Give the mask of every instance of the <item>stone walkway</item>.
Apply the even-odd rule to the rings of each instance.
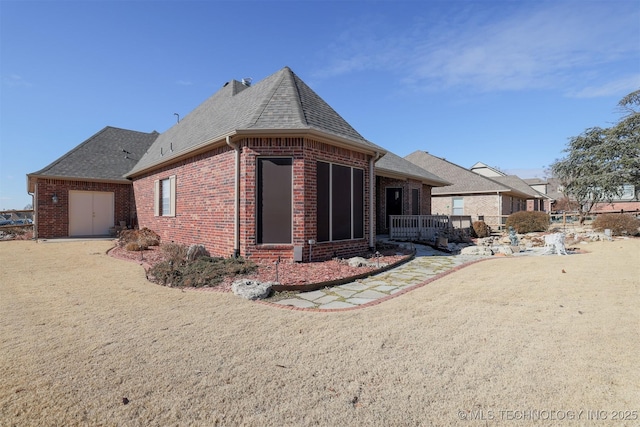
[[[428,246],[416,245],[416,255],[414,259],[400,266],[382,273],[342,285],[309,292],[300,292],[289,298],[268,303],[300,309],[336,310],[351,309],[367,304],[371,305],[404,291],[414,286],[427,281],[431,278],[453,270],[461,265],[484,259],[491,258],[486,256],[452,255],[438,251]]]

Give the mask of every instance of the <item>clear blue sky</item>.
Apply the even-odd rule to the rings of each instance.
[[[618,120],[617,101],[640,86],[640,2],[636,0],[580,1],[144,1],[0,1],[0,102],[0,208],[21,208],[32,202],[26,188],[26,174],[39,170],[108,125],[140,131],[165,131],[176,122],[175,112],[184,116],[230,80],[251,77],[255,83],[287,65],[367,139],[402,156],[421,149],[468,168],[479,161],[526,178],[543,175],[541,170],[563,155],[568,139],[593,126],[609,126]]]

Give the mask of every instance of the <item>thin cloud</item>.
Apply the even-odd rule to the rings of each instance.
[[[598,86],[588,86],[575,92],[569,93],[569,96],[577,98],[591,98],[611,96],[622,94],[627,94],[640,89],[640,74],[624,77],[617,80],[606,82]]]
[[[2,76],[2,81],[3,85],[10,87],[32,87],[31,83],[23,79],[20,75],[14,74],[6,76]]]
[[[587,87],[613,87],[620,77],[610,70],[620,63],[639,56],[640,48],[637,42],[640,11],[632,2],[561,2],[536,4],[500,3],[501,8],[488,9],[475,3],[476,8],[463,6],[459,12],[428,22],[407,23],[407,28],[390,39],[377,37],[374,30],[378,22],[365,24],[363,28],[353,28],[342,34],[340,40],[329,50],[338,57],[317,75],[325,77],[372,69],[382,69],[403,75],[401,82],[415,90],[438,90],[456,87],[466,88],[479,92],[493,91],[559,88],[568,93],[588,93]]]
[[[190,86],[194,84],[190,81],[186,80],[179,80],[175,83],[182,86]]]

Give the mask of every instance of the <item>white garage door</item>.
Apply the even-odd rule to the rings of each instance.
[[[109,228],[114,226],[114,192],[69,191],[69,235],[73,237],[76,236],[100,236],[109,234]]]

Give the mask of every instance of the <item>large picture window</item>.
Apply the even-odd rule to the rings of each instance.
[[[292,244],[292,158],[259,158],[257,165],[257,244]]]
[[[317,162],[317,241],[328,241],[364,238],[364,173],[362,169],[324,162]]]

